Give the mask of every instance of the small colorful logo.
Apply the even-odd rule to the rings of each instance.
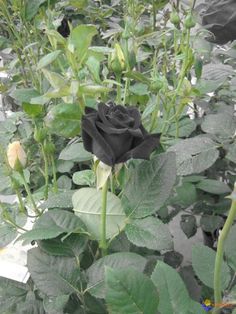
[[[212,308],[213,310],[213,302],[212,304],[211,300],[207,299],[205,299],[201,304],[205,311],[207,311],[207,312],[211,310]]]
[[[236,304],[232,303],[214,303],[210,300],[209,299],[205,299],[201,304],[205,311],[207,312],[211,310],[215,307],[221,308],[225,308],[227,307],[229,308],[234,306]]]

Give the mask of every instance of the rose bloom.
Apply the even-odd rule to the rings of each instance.
[[[160,139],[160,134],[149,134],[144,128],[141,122],[141,117],[139,111],[133,107],[124,107],[120,105],[99,103],[98,106],[98,110],[87,107],[85,109],[85,114],[82,118],[82,136],[85,149],[95,155],[100,160],[107,165],[112,166],[116,164],[125,162],[131,158],[138,159],[148,159],[152,151],[159,145]]]
[[[204,4],[204,8],[201,13],[202,17],[202,25],[213,34],[212,38],[207,38],[208,40],[218,44],[224,44],[228,42],[236,39],[236,0],[209,0]]]
[[[7,156],[8,162],[11,168],[18,171],[19,170],[23,168],[25,168],[27,161],[27,157],[25,152],[19,141],[14,141],[14,142],[9,144],[8,147],[7,152]]]

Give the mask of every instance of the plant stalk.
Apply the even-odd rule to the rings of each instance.
[[[219,304],[222,303],[222,297],[221,293],[222,289],[221,274],[223,260],[224,248],[224,244],[236,216],[236,196],[235,198],[236,190],[236,184],[235,184],[233,193],[231,194],[232,196],[232,202],[228,217],[227,218],[218,240],[216,258],[215,262],[214,275],[214,298],[215,304]],[[220,312],[220,308],[215,307],[213,311],[213,314],[219,314]]]
[[[102,196],[101,213],[101,236],[100,247],[102,251],[102,256],[108,255],[107,254],[107,250],[106,233],[106,217],[107,199],[108,181],[107,179],[106,181],[102,188]]]
[[[28,196],[32,204],[33,208],[34,211],[36,215],[40,215],[41,214],[37,207],[32,194],[29,187],[24,174],[22,170],[20,173],[20,174],[23,180],[24,186]]]

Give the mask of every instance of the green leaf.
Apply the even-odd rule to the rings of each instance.
[[[217,159],[219,155],[219,151],[217,149],[217,144],[209,138],[204,136],[195,136],[197,137],[181,140],[176,144],[172,146],[167,151],[176,153],[177,167],[177,175],[189,175],[195,173],[199,173],[205,170],[214,164]]]
[[[30,21],[37,13],[41,4],[45,3],[48,0],[26,0],[25,9],[25,17],[27,21]]]
[[[199,189],[212,194],[223,194],[230,193],[231,191],[231,190],[227,184],[223,182],[216,180],[209,179],[205,179],[201,181],[195,186]]]
[[[141,73],[136,71],[131,71],[133,72],[129,72],[125,73],[125,77],[127,77],[133,79],[142,83],[145,84],[149,85],[150,83],[150,79],[145,76],[145,75]]]
[[[135,84],[129,87],[131,88],[129,88],[130,92],[131,92],[135,94],[140,96],[143,95],[147,95],[148,93],[148,86],[145,84],[141,83],[137,83]]]
[[[88,238],[83,235],[79,234],[73,234],[64,239],[63,234],[61,239],[61,237],[59,237],[51,239],[36,241],[40,249],[44,252],[50,255],[57,256],[61,256],[78,257],[85,249],[87,243],[87,239]]]
[[[57,210],[51,210],[45,213],[37,219],[34,225],[32,230],[26,232],[19,237],[18,240],[26,240],[30,241],[35,240],[51,239],[56,237],[64,233],[69,233],[81,231],[83,232],[86,228],[79,218],[72,213],[65,210],[55,209]]]
[[[158,261],[156,266],[152,274],[151,278],[158,290],[159,294],[159,305],[158,309],[161,314],[188,314],[189,309],[190,305],[190,299],[186,288],[182,280],[177,271],[168,265],[161,261]]]
[[[68,295],[72,293],[79,293],[79,286],[78,282],[80,278],[80,275],[77,263],[75,258],[65,257],[56,257],[48,255],[44,253],[38,248],[35,248],[28,251],[27,265],[30,273],[35,285],[39,289],[48,296],[56,297],[62,295]]]
[[[16,309],[17,305],[21,302],[25,302],[25,300],[27,293],[27,289],[25,284],[18,283],[18,282],[1,277],[0,278],[0,303],[1,311],[3,314],[7,313],[8,314],[16,313]]]
[[[180,186],[176,187],[177,196],[174,199],[174,203],[186,208],[196,202],[197,198],[197,194],[195,185],[187,182],[185,182]]]
[[[63,175],[59,177],[57,181],[58,188],[61,189],[71,189],[72,185],[71,177],[70,179],[67,175]]]
[[[156,218],[152,217],[148,217],[143,219],[137,219],[132,221],[126,225],[125,231],[129,241],[139,247],[145,247],[154,250],[160,251],[173,249],[173,243],[172,238],[167,225],[166,225],[160,220]]]
[[[192,255],[192,263],[194,271],[200,280],[207,286],[211,288],[215,287],[213,283],[214,279],[214,271],[215,259],[216,255],[215,251],[206,246],[200,245],[202,244],[198,244],[193,246]],[[222,292],[226,288],[229,282],[230,278],[230,270],[226,263],[224,262],[223,261],[221,274],[222,286]]]
[[[188,313],[189,314],[206,314],[206,312],[203,308],[201,304],[192,300],[191,299],[190,309]]]
[[[40,208],[44,210],[50,208],[63,208],[63,209],[67,208],[71,208],[73,207],[72,200],[72,196],[74,193],[75,192],[70,190],[66,190],[64,191],[60,191],[56,194],[53,193],[49,193],[49,196],[47,200],[43,202],[40,206]]]
[[[44,310],[47,312],[45,313],[56,314],[62,314],[64,313],[64,309],[66,305],[69,300],[69,295],[60,295],[60,296],[45,298],[44,297],[43,302]]]
[[[72,160],[76,162],[81,162],[86,161],[92,159],[92,154],[84,149],[83,143],[73,143],[69,145],[62,150],[59,156],[59,159],[66,160]]]
[[[55,61],[60,54],[61,52],[60,50],[56,50],[48,54],[43,56],[39,61],[37,66],[37,70],[41,69],[52,63],[54,61]]]
[[[126,213],[129,216],[133,218],[141,218],[150,215],[160,209],[168,198],[175,182],[176,177],[175,156],[173,153],[164,153],[155,157],[149,161],[144,161],[139,165],[130,171],[130,175],[125,187],[122,200],[125,207]]]
[[[86,59],[85,58],[86,56],[93,37],[97,34],[97,30],[95,26],[93,25],[88,25],[82,24],[73,29],[71,33],[69,39],[68,48],[73,54],[75,50],[78,58],[79,62],[81,62]]]
[[[30,89],[26,89],[22,88],[23,89],[18,89],[14,90],[11,94],[12,97],[21,103],[30,103],[32,98],[34,98],[40,96],[40,94],[35,90],[31,88]]]
[[[233,137],[235,133],[236,125],[235,117],[225,112],[214,114],[209,114],[204,117],[204,119],[201,125],[201,127],[204,132],[216,135],[222,138],[229,138]]]
[[[224,225],[224,220],[223,218],[219,216],[208,215],[204,214],[206,215],[201,216],[200,223],[200,225],[203,231],[208,232],[212,232],[212,233],[216,230],[220,228]]]
[[[236,142],[233,142],[233,143],[229,145],[228,152],[226,156],[226,160],[227,159],[235,163],[236,163]]]
[[[13,227],[6,225],[0,225],[0,249],[5,247],[6,246],[15,239],[18,233],[17,232]]]
[[[188,117],[184,117],[178,121],[178,136],[181,137],[189,137],[194,130],[195,132],[195,130],[197,126],[196,122]],[[172,123],[170,126],[170,128],[168,130],[168,135],[175,137],[176,135],[176,123]]]
[[[64,88],[66,84],[65,78],[59,74],[58,73],[49,71],[45,69],[42,69],[42,71],[46,78],[53,88],[57,89]]]
[[[189,238],[195,235],[197,231],[197,227],[196,220],[195,216],[189,215],[185,214],[187,215],[181,215],[181,219],[180,224],[181,228],[186,236]]]
[[[98,298],[105,298],[105,267],[107,266],[119,270],[117,269],[133,268],[143,273],[146,263],[146,259],[138,254],[132,253],[126,253],[117,253],[111,254],[102,258],[98,260],[90,266],[86,272],[88,279],[88,284],[87,289],[89,293]]]
[[[227,239],[226,237],[225,248],[225,253],[226,259],[227,261],[234,270],[236,273],[236,252],[235,248],[236,238],[236,225],[233,225],[230,230]]]
[[[55,106],[49,111],[47,115],[45,120],[46,124],[49,128],[52,133],[61,135],[65,137],[73,137],[79,134],[80,132],[81,122],[81,118],[82,114],[80,106],[77,104],[63,104],[63,103]]]
[[[25,112],[31,117],[34,118],[41,115],[43,111],[43,106],[39,104],[35,104],[27,103],[23,102],[25,103],[22,103],[22,107]]]
[[[100,63],[98,59],[93,56],[90,56],[86,62],[86,64],[96,83],[99,84],[101,83],[100,74]]]
[[[109,267],[106,267],[105,277],[106,279],[106,300],[109,309],[109,313],[114,314],[124,314],[122,313],[131,314],[137,313],[148,314],[156,314],[158,305],[158,295],[156,287],[153,283],[148,277],[134,269],[113,270]]]
[[[98,191],[94,188],[81,188],[74,194],[72,198],[72,202],[74,207],[75,214],[84,222],[88,230],[94,238],[98,240],[101,238],[100,229],[101,204],[102,194],[101,190]],[[108,191],[107,198],[107,202],[106,217],[107,221],[106,226],[106,238],[108,239],[114,236],[119,233],[124,226],[126,217],[123,211],[120,199],[115,195]]]
[[[95,176],[94,171],[90,170],[83,170],[74,173],[72,178],[73,182],[77,185],[82,185],[94,186],[95,184]]]

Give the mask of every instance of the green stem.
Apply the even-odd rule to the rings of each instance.
[[[156,13],[157,15],[156,9],[155,2],[156,1],[152,0],[152,7],[153,21],[153,31],[157,30],[156,29]]]
[[[41,214],[37,207],[32,194],[31,193],[30,189],[24,175],[23,171],[21,172],[20,173],[21,177],[22,177],[25,189],[30,200],[32,204],[33,208],[34,211],[36,215],[40,215]]]
[[[54,192],[57,193],[58,191],[57,179],[56,174],[56,168],[54,158],[51,154],[50,158],[52,167],[53,175],[53,180]]]
[[[103,184],[102,191],[102,196],[101,213],[101,236],[100,247],[102,251],[102,255],[104,256],[107,255],[107,250],[106,233],[106,215],[107,199],[108,181],[108,179],[104,185]]]
[[[121,76],[120,74],[116,74],[116,79],[119,84],[117,86],[117,95],[116,102],[117,104],[121,104]]]
[[[232,202],[230,210],[227,218],[218,240],[216,258],[215,262],[214,277],[214,300],[215,304],[218,304],[222,303],[222,294],[221,296],[222,287],[221,276],[223,259],[224,249],[224,244],[229,232],[232,225],[236,216],[236,199],[234,195],[232,195]],[[220,313],[220,308],[215,307],[212,314],[216,314]],[[232,194],[236,194],[236,186],[235,184],[234,190]]]
[[[43,157],[44,161],[44,169],[45,185],[44,196],[46,200],[48,197],[48,187],[49,183],[48,168],[48,161],[47,156],[45,152],[44,148],[42,144],[40,144]]]
[[[21,194],[18,188],[15,188],[15,190],[19,203],[19,211],[22,213],[26,213],[26,211],[22,198]]]

